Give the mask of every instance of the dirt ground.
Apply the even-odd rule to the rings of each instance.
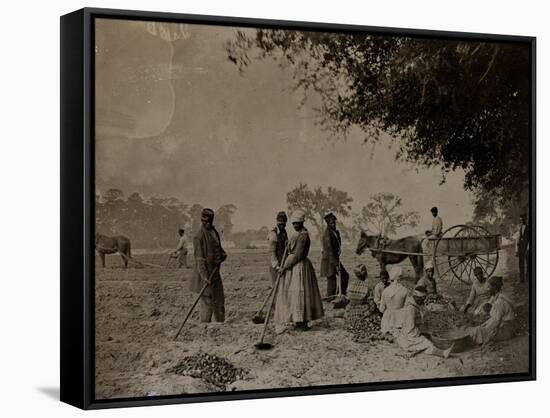
[[[291,331],[278,335],[270,333],[266,339],[275,345],[271,351],[256,351],[253,344],[259,339],[262,326],[253,324],[251,320],[270,288],[270,279],[267,268],[269,258],[266,250],[228,250],[229,255],[221,270],[226,294],[226,324],[204,326],[198,320],[198,312],[194,312],[177,342],[173,339],[188,307],[192,304],[195,296],[187,290],[192,269],[130,268],[124,271],[119,255],[107,256],[107,269],[102,270],[96,256],[96,399],[106,399],[219,391],[223,390],[201,379],[169,372],[182,358],[201,352],[216,355],[247,371],[246,377],[229,385],[226,390],[264,389],[429,378],[488,375],[527,372],[529,357],[528,330],[512,339],[486,349],[476,348],[447,359],[422,354],[408,359],[397,345],[383,341],[371,345],[352,341],[352,336],[345,328],[342,310],[333,310],[330,304],[325,304],[325,318],[314,323],[308,332]],[[501,259],[499,273],[505,276],[504,290],[519,304],[528,305],[527,285],[517,285],[517,274],[507,270],[510,264]],[[369,270],[369,284],[374,287],[380,270],[370,255],[355,256],[352,249],[345,249],[343,261],[350,272],[357,263],[366,263]],[[439,292],[456,301],[459,306],[465,302],[469,287],[456,281],[452,283],[439,283]],[[167,254],[148,254],[142,252],[135,257],[143,262],[166,265]],[[405,286],[413,287],[414,282],[410,262],[404,260]],[[313,249],[309,256],[318,272],[321,251]],[[326,281],[319,278],[320,291],[325,295]]]

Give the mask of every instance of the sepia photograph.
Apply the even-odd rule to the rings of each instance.
[[[95,399],[100,400],[274,390],[489,376],[531,376],[532,368],[531,291],[534,278],[531,267],[532,171],[532,45],[526,40],[399,33],[394,31],[329,30],[262,25],[184,23],[150,19],[94,18],[93,23],[93,175],[95,179],[93,285],[94,347],[93,370]]]

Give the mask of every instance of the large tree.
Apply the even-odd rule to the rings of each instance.
[[[321,187],[317,187],[310,189],[308,185],[300,183],[299,185],[287,193],[287,206],[290,213],[298,209],[303,210],[305,214],[305,218],[312,223],[320,235],[323,230],[323,218],[329,211],[342,217],[349,217],[351,210],[350,204],[353,200],[348,193],[329,186],[325,192]]]
[[[378,193],[370,197],[370,202],[362,208],[360,214],[355,217],[355,225],[360,228],[370,230],[382,235],[393,235],[401,228],[407,226],[413,228],[417,226],[420,220],[420,215],[414,211],[402,211],[402,200],[400,197],[390,193]]]
[[[398,144],[397,157],[425,166],[440,166],[444,173],[461,168],[465,173],[464,187],[468,190],[492,192],[495,203],[504,208],[513,206],[524,209],[528,203],[529,159],[530,78],[530,52],[529,45],[505,41],[491,42],[475,40],[440,39],[349,33],[344,34],[261,29],[254,31],[240,31],[226,46],[228,57],[243,72],[257,59],[272,58],[293,71],[295,86],[307,93],[314,92],[321,102],[318,115],[321,125],[336,134],[345,134],[351,126],[359,126],[365,133],[365,142],[377,142],[382,133],[388,133]]]

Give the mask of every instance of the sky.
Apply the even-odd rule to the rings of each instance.
[[[301,108],[302,93],[294,91],[291,71],[270,59],[263,61],[254,60],[243,75],[227,58],[223,44],[235,35],[237,28],[226,27],[96,19],[96,186],[98,193],[116,187],[127,193],[138,192],[145,196],[173,196],[190,205],[196,203],[215,209],[224,204],[234,204],[238,208],[233,220],[237,231],[274,224],[275,212],[286,209],[286,193],[300,183],[326,188],[332,186],[345,191],[353,198],[352,208],[357,211],[368,202],[371,195],[380,192],[394,193],[403,199],[403,209],[418,211],[422,219],[419,233],[431,225],[430,207],[437,205],[446,226],[468,222],[472,216],[471,194],[463,189],[464,172],[452,172],[443,184],[441,170],[420,168],[395,159],[395,150],[388,136],[375,145],[364,144],[362,132],[354,131],[346,138],[330,138],[316,126],[313,99],[307,100]]]

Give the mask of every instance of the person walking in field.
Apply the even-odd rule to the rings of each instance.
[[[349,279],[349,275],[340,260],[341,250],[341,237],[336,224],[337,219],[334,214],[328,213],[324,218],[327,225],[322,235],[322,246],[321,267],[320,276],[327,278],[327,298],[336,294],[336,276],[340,275],[341,293],[346,295]]]
[[[178,231],[179,237],[180,237],[176,248],[172,254],[172,256],[178,260],[178,268],[191,268],[187,263],[187,258],[188,252],[186,242],[184,235],[185,233],[184,229],[180,228]]]
[[[206,208],[201,212],[201,227],[193,239],[195,266],[195,270],[190,283],[190,289],[192,292],[199,293],[204,285],[208,284],[201,298],[200,316],[201,322],[207,323],[212,321],[212,315],[216,322],[224,322],[225,318],[225,307],[224,292],[220,270],[220,266],[225,260],[227,256],[221,245],[221,241],[220,236],[213,224],[214,216],[214,210]]]
[[[276,217],[276,225],[269,233],[267,238],[270,250],[270,272],[273,285],[276,280],[278,273],[277,269],[281,266],[281,262],[287,245],[288,239],[286,228],[288,218],[285,212],[281,210]]]
[[[310,246],[310,239],[308,231],[304,226],[305,218],[303,211],[297,210],[291,215],[291,220],[295,233],[290,236],[288,242],[288,254],[285,262],[279,270],[281,277],[276,292],[276,298],[274,318],[276,323],[283,325],[294,323],[296,329],[305,331],[309,329],[308,322],[324,317],[322,301],[314,268],[308,257]]]

